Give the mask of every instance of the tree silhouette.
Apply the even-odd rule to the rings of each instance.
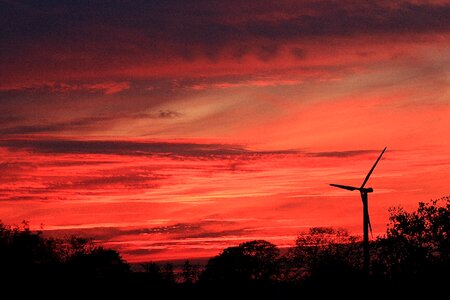
[[[275,245],[263,240],[257,240],[243,243],[236,247],[231,247],[227,248],[219,255],[210,259],[205,269],[200,278],[201,281],[205,282],[242,283],[254,281],[267,281],[278,278],[279,270],[279,250]]]
[[[105,249],[102,247],[95,247],[85,252],[80,252],[78,251],[73,255],[69,257],[66,263],[68,266],[70,274],[79,278],[89,279],[96,278],[105,278],[116,277],[124,274],[129,271],[129,267],[122,259],[117,251],[110,249]]]
[[[417,211],[409,213],[400,208],[391,209],[390,223],[387,232],[387,237],[394,239],[403,239],[420,247],[427,249],[427,254],[430,258],[449,260],[450,250],[450,197],[444,197],[427,203],[420,202]]]
[[[175,283],[175,276],[173,264],[169,263],[167,263],[162,266],[161,271],[162,276],[162,280],[170,284],[171,283]]]
[[[374,262],[374,274],[399,286],[408,285],[414,282],[427,283],[431,286],[449,279],[450,257],[450,197],[443,198],[425,203],[419,203],[418,211],[407,212],[402,208],[395,208],[390,210],[390,222],[388,226],[386,237],[378,239],[376,246],[377,256]]]
[[[357,282],[361,271],[360,269],[362,256],[360,253],[359,243],[356,243],[356,237],[350,236],[346,230],[342,229],[336,229],[329,227],[312,227],[308,233],[303,233],[298,236],[295,246],[287,254],[288,265],[290,273],[287,278],[298,282],[304,285],[316,287],[318,286],[339,287],[343,288],[351,283],[349,281]]]
[[[2,277],[21,278],[25,279],[34,277],[37,274],[47,274],[57,270],[60,263],[60,258],[57,251],[58,241],[51,239],[43,239],[40,232],[34,233],[29,230],[28,224],[24,222],[21,227],[13,227],[4,225],[0,222],[0,272]]]
[[[144,268],[144,269],[146,276],[150,282],[160,282],[163,280],[163,276],[162,274],[160,265],[154,262],[151,262],[140,265]]]
[[[200,273],[200,269],[199,265],[193,264],[191,264],[189,260],[186,260],[183,264],[182,268],[181,277],[183,283],[190,285],[196,282],[198,279]]]
[[[313,292],[317,295],[340,293],[344,295],[358,291],[354,288],[380,292],[395,291],[407,296],[406,291],[426,290],[428,294],[440,287],[445,287],[449,282],[450,258],[450,196],[420,204],[416,211],[408,212],[401,208],[390,209],[390,220],[386,235],[372,242],[372,263],[370,277],[362,276],[362,263],[361,242],[343,229],[320,227],[311,228],[308,233],[300,233],[293,246],[283,257],[275,245],[263,240],[244,242],[238,246],[226,248],[217,256],[211,258],[201,274],[198,266],[185,261],[178,275],[182,283],[177,283],[173,264],[160,264],[152,262],[142,265],[145,272],[130,272],[130,268],[117,251],[98,246],[93,240],[75,236],[64,239],[47,238],[40,232],[32,232],[26,222],[19,227],[9,226],[0,223],[0,278],[7,278],[1,283],[16,282],[27,283],[36,282],[48,288],[58,282],[70,290],[77,290],[81,296],[92,287],[103,294],[105,288],[113,295],[122,288],[129,297],[131,291],[138,293],[150,290],[177,298],[185,295],[209,298],[218,295],[229,297],[239,296],[253,298],[287,298],[292,292],[296,294]]]
[[[94,245],[92,241],[87,239],[72,237],[67,240],[59,239],[46,238],[42,236],[42,232],[32,232],[29,228],[26,222],[20,227],[13,227],[0,224],[0,274],[2,278],[17,279],[24,281],[30,280],[31,281],[51,279],[58,280],[70,279],[71,280],[86,280],[89,278],[108,278],[120,276],[128,273],[129,267],[127,263],[122,259],[117,251],[111,249],[107,249]]]

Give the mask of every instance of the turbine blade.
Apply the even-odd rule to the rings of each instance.
[[[378,158],[373,166],[367,175],[363,183],[360,188],[364,188],[365,185],[369,179],[371,175],[377,164],[386,150],[388,148],[386,147],[385,147]]]
[[[371,224],[369,215],[367,216],[368,218],[368,225],[370,230],[371,238],[373,239],[372,227]]]
[[[330,184],[330,186],[331,186],[343,189],[350,190],[350,191],[359,190],[357,189],[359,188],[350,186],[335,184]]]

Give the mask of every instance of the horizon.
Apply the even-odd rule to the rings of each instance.
[[[366,185],[374,189],[368,200],[374,237],[385,232],[388,221],[388,208],[401,206],[408,210],[417,209],[418,202],[447,196],[450,173],[450,48],[450,4],[446,1],[379,1],[375,3],[330,0],[306,1],[232,2],[147,1],[102,3],[98,2],[0,1],[0,21],[5,29],[1,36],[0,79],[0,220],[6,224],[19,224],[26,219],[32,228],[54,236],[76,234],[93,237],[97,241],[120,252],[128,262],[160,261],[214,256],[227,247],[251,240],[264,239],[282,248],[294,244],[297,234],[311,227],[344,227],[353,235],[362,235],[362,207],[359,193],[336,189],[328,184],[360,186],[382,149],[388,147]]]

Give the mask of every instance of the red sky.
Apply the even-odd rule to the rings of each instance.
[[[359,186],[383,147],[389,147],[368,183],[375,191],[370,196],[369,204],[374,232],[382,235],[388,221],[388,207],[401,205],[408,209],[416,208],[418,202],[447,195],[450,175],[450,3],[444,1],[189,1],[112,1],[107,3],[48,1],[0,1],[0,155],[0,219],[7,224],[18,224],[23,220],[54,235],[85,234],[120,251],[128,261],[155,260],[210,256],[229,246],[253,239],[265,239],[281,246],[292,245],[297,234],[313,226],[347,227],[353,234],[361,234],[362,210],[359,194],[329,187],[329,182]]]

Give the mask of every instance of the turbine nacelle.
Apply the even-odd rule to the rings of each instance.
[[[369,187],[370,188],[360,188],[359,190],[362,192],[368,193],[372,193],[373,192],[373,188]]]

